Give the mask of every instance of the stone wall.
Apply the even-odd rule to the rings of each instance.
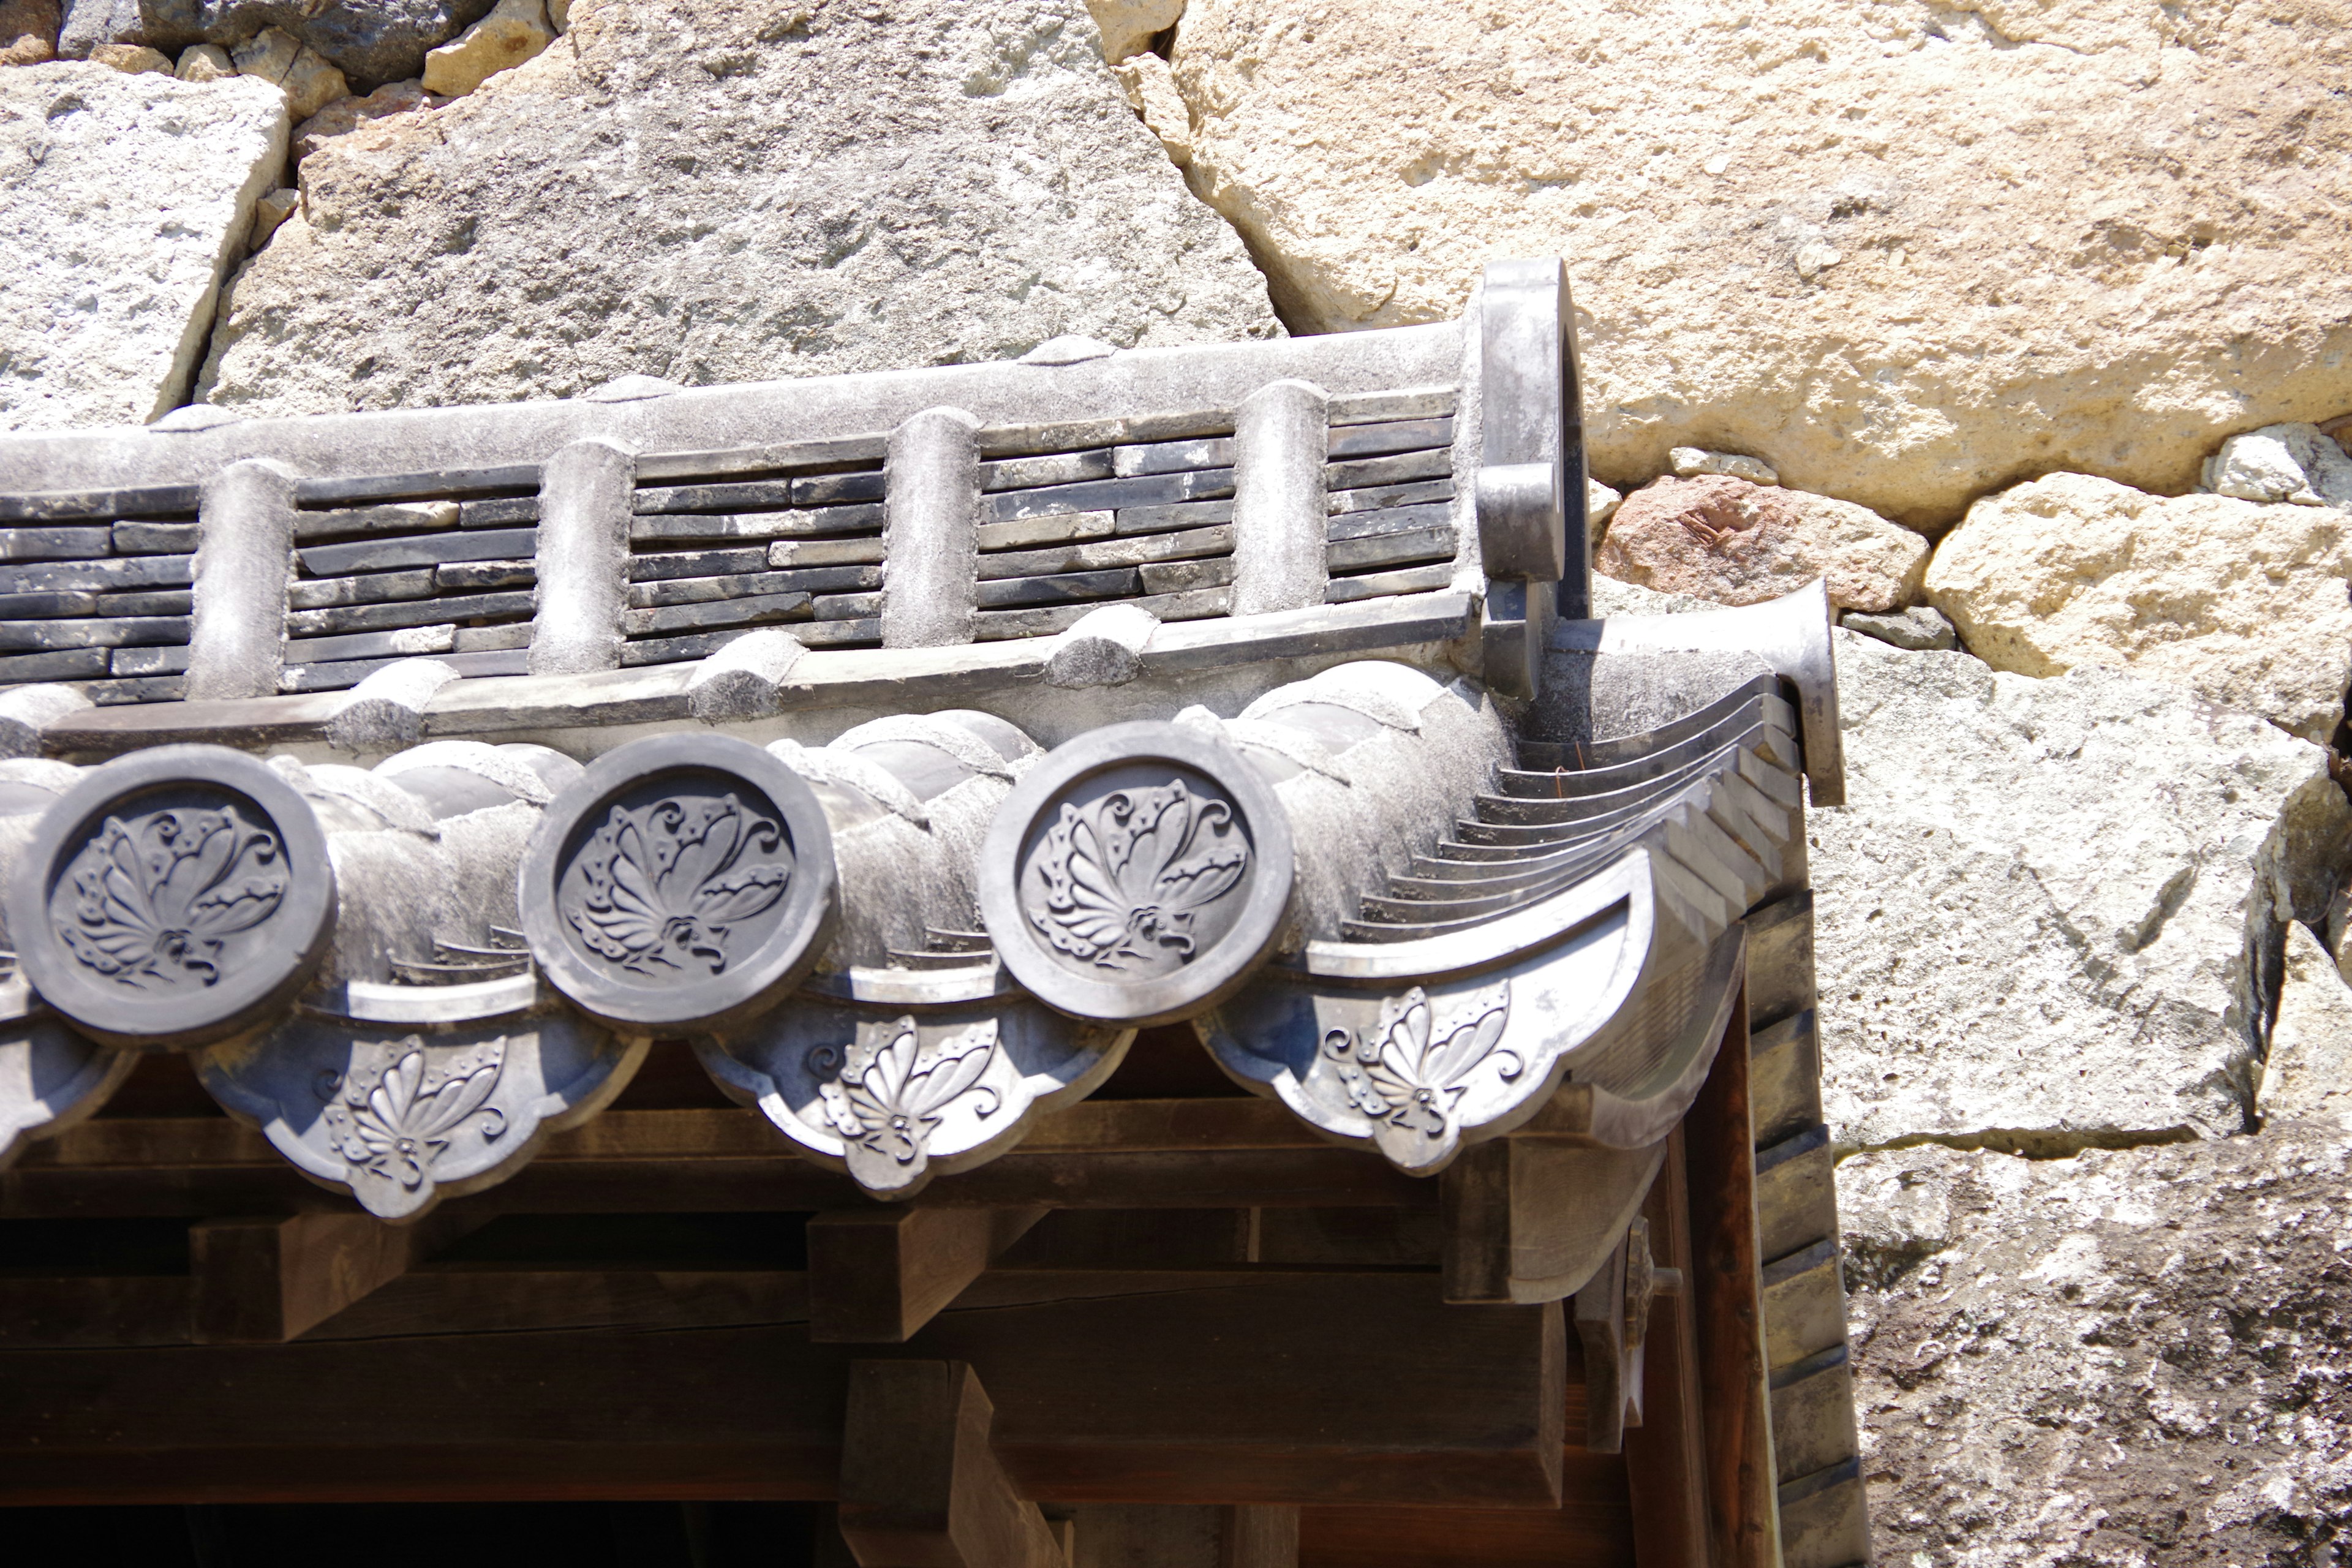
[[[1596,535],[1610,606],[1750,603],[1824,575],[1836,604],[1851,805],[1813,816],[1828,1113],[1837,1140],[1878,1552],[1912,1563],[2323,1562],[2352,1501],[2352,1414],[2342,1407],[2341,1223],[2352,1134],[2332,1096],[2352,1061],[2344,701],[2352,669],[2352,0],[1878,0],[1420,5],[1348,0],[1038,0],[960,8],[895,0],[342,0],[327,6],[5,0],[1,17],[0,225],[19,264],[0,278],[0,430],[152,421],[191,399],[241,416],[569,395],[630,374],[688,384],[1013,356],[1057,335],[1142,346],[1450,317],[1489,256],[1561,253],[1577,290],[1595,478],[1628,494]]]

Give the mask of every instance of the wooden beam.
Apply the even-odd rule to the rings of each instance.
[[[190,1331],[194,1342],[222,1344],[276,1343],[296,1339],[401,1276],[415,1264],[480,1222],[478,1218],[433,1215],[413,1226],[394,1226],[362,1214],[303,1214],[285,1217],[205,1220],[190,1230]]]
[[[1643,1352],[1643,1422],[1624,1434],[1623,1446],[1636,1568],[1709,1568],[1710,1540],[1704,1418],[1696,1373],[1699,1364],[1692,1291],[1689,1202],[1682,1131],[1678,1128],[1644,1210],[1661,1270],[1672,1270],[1654,1301]]]
[[[836,1525],[860,1568],[1068,1568],[1037,1505],[1020,1497],[990,1443],[994,1410],[971,1367],[962,1362],[927,1361],[860,1361],[850,1364]]]
[[[287,1344],[10,1352],[0,1358],[0,1504],[616,1499],[831,1500],[838,1489],[850,1351],[810,1342],[804,1325],[449,1333],[387,1316],[380,1338],[304,1338]],[[944,1311],[915,1337],[917,1354],[970,1363],[995,1403],[992,1445],[1022,1495],[1045,1502],[1125,1501],[1553,1508],[1559,1495],[1570,1360],[1559,1307],[1447,1306],[1431,1274],[1268,1272],[1252,1280],[1213,1274],[1194,1287],[1165,1276],[1155,1290]],[[1037,1279],[988,1275],[1034,1292]]]
[[[1685,1122],[1696,1319],[1697,1373],[1706,1427],[1706,1475],[1714,1568],[1775,1568],[1778,1531],[1755,1197],[1754,1145],[1748,1074],[1749,1049],[1747,1005],[1743,995],[1709,1078]]]
[[[906,1342],[978,1279],[992,1260],[1044,1217],[1045,1209],[950,1209],[919,1205],[820,1213],[807,1226],[811,1338],[820,1343],[898,1343]]]
[[[1633,1151],[1586,1147],[1537,1136],[1507,1135],[1466,1149],[1439,1178],[1444,1288],[1447,1300],[1458,1302],[1559,1301],[1580,1289],[1605,1268],[1640,1205],[1664,1153],[1664,1142]]]
[[[1070,1509],[1071,1568],[1298,1568],[1300,1510],[1294,1507],[1261,1505],[1174,1505],[1096,1504]]]

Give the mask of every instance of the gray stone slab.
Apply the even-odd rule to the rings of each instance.
[[[507,464],[372,476],[304,479],[297,483],[297,501],[305,506],[397,500],[430,500],[505,490],[536,490],[541,480],[538,464]]]
[[[528,591],[465,595],[450,595],[293,612],[286,617],[289,637],[299,637],[389,630],[464,621],[528,616],[532,613],[534,595]]]
[[[880,620],[877,615],[859,618],[833,620],[794,626],[794,636],[809,647],[877,647],[881,639]]]
[[[1439,502],[1415,506],[1402,506],[1381,510],[1341,513],[1333,517],[1327,528],[1327,540],[1332,542],[1441,527],[1453,528],[1452,507]]]
[[[978,549],[983,552],[1078,540],[1110,537],[1118,531],[1118,513],[1107,510],[979,524],[974,531]],[[1221,502],[1226,508],[1230,516],[1230,502]]]
[[[1115,532],[1122,536],[1162,531],[1233,522],[1235,504],[1230,498],[1200,501],[1124,508],[1116,512]]]
[[[1234,445],[1230,435],[1179,441],[1122,446],[1113,450],[1113,473],[1118,478],[1232,467]]]
[[[112,552],[118,554],[191,554],[198,543],[198,531],[195,522],[161,522],[129,521],[116,523],[111,530]]]
[[[1334,542],[1327,546],[1327,560],[1333,572],[1359,572],[1423,562],[1454,559],[1457,543],[1454,530],[1449,525],[1366,536]]]
[[[878,564],[775,572],[635,584],[630,586],[628,603],[631,610],[702,603],[796,591],[812,594],[879,589],[883,569]]]
[[[436,572],[432,568],[360,575],[296,581],[289,585],[289,607],[297,611],[428,597],[436,590]]]
[[[695,629],[760,625],[810,617],[810,595],[804,592],[788,592],[626,611],[623,626],[627,636],[637,637]]]
[[[879,532],[883,519],[883,507],[875,503],[786,511],[721,513],[687,513],[638,516],[631,522],[631,542],[778,539]]]
[[[462,501],[459,507],[459,527],[467,529],[505,527],[539,521],[541,510],[540,500],[536,495]]]
[[[288,638],[285,655],[288,665],[383,658],[416,657],[449,651],[455,626],[446,624],[351,634]]]
[[[882,595],[877,592],[864,593],[815,596],[811,603],[814,618],[823,621],[837,621],[855,620],[879,616]]]
[[[1098,605],[1095,604],[1076,604],[1046,607],[981,612],[976,639],[982,642],[1053,635],[1065,630]],[[1130,600],[1165,622],[1202,619],[1228,614],[1232,591],[1225,586],[1184,593]]]
[[[415,655],[393,658],[324,661],[289,665],[280,675],[280,691],[289,693],[348,689],[366,678]],[[430,656],[470,678],[491,676],[523,675],[528,673],[528,649],[479,652],[455,652]]]
[[[984,426],[975,437],[983,458],[1044,454],[1122,445],[1167,443],[1180,440],[1231,435],[1234,416],[1230,407],[1195,407],[1143,414],[1034,423],[1002,423]]]
[[[76,561],[104,556],[111,552],[110,529],[101,526],[92,527],[0,529],[0,561]]]
[[[981,488],[985,493],[1113,478],[1116,474],[1112,449],[1099,447],[1095,449],[985,461],[980,466]]]
[[[724,630],[664,637],[632,638],[622,645],[621,657],[623,668],[639,668],[707,658],[746,632],[746,628],[733,627]]]
[[[1449,417],[1456,411],[1457,389],[1451,385],[1432,385],[1337,395],[1330,399],[1329,416],[1333,426],[1411,419]]]
[[[1136,570],[1129,568],[1024,578],[991,580],[979,584],[977,603],[983,608],[1087,602],[1136,595],[1142,590]]]
[[[0,566],[0,595],[13,594],[186,586],[194,581],[192,555],[125,557]]]
[[[1337,491],[1372,486],[1386,486],[1412,480],[1451,478],[1453,456],[1448,447],[1361,459],[1328,462],[1326,468],[1326,489]]]
[[[376,540],[302,548],[297,552],[304,572],[316,578],[433,565],[457,561],[518,558],[536,554],[537,529],[456,531],[444,534]]]
[[[885,543],[879,537],[779,542],[767,546],[767,564],[773,568],[812,568],[826,566],[877,563],[885,560]]]
[[[1450,502],[1455,495],[1451,479],[1419,481],[1401,485],[1370,487],[1330,492],[1327,498],[1327,510],[1335,516],[1357,512],[1395,510],[1416,505]]]
[[[666,486],[640,486],[634,494],[633,510],[639,514],[729,511],[744,509],[789,509],[792,505],[793,479],[780,479]]]
[[[1162,561],[1231,552],[1234,531],[1229,524],[1213,527],[1064,545],[1056,548],[982,554],[978,563],[982,579],[1034,576],[1056,573],[1102,570]]]
[[[293,536],[299,542],[362,535],[411,534],[458,527],[460,509],[458,503],[446,500],[391,503],[349,508],[297,510]]]
[[[179,700],[184,697],[186,682],[184,674],[125,679],[111,679],[75,683],[75,688],[98,706],[112,706]]]
[[[884,454],[887,438],[883,434],[862,434],[814,440],[710,449],[657,452],[641,457],[636,468],[640,483],[655,480],[695,480],[719,475],[761,473],[879,460]]]
[[[1327,455],[1332,460],[1360,458],[1388,454],[1450,447],[1454,438],[1454,421],[1449,417],[1349,425],[1333,429],[1328,437]]]
[[[826,507],[854,502],[877,502],[885,499],[886,477],[880,468],[871,468],[850,472],[795,477],[793,482],[793,504],[798,508]]]
[[[89,592],[17,594],[0,595],[0,621],[36,617],[90,616],[100,613],[99,606],[100,595]]]
[[[0,683],[73,679],[82,678],[103,676],[109,673],[110,654],[105,648],[89,647],[5,657],[0,657]],[[185,649],[178,649],[184,660]]]
[[[1195,590],[1224,587],[1234,581],[1236,563],[1231,555],[1206,559],[1167,562],[1144,565],[1139,570],[1144,593],[1152,595],[1179,595]]]
[[[432,570],[435,589],[448,594],[529,586],[536,582],[536,565],[533,560],[506,560],[446,563]]]
[[[645,582],[681,578],[709,577],[765,570],[770,559],[765,547],[740,548],[633,554],[627,566],[630,582]]]
[[[499,625],[458,626],[453,636],[452,651],[462,653],[529,648],[533,626],[529,619]]]
[[[188,668],[190,650],[185,645],[120,648],[113,651],[106,667],[94,672],[120,677],[141,677],[184,674]],[[0,679],[8,679],[4,671],[0,671]],[[94,654],[102,654],[102,650],[89,650]]]
[[[100,594],[93,596],[96,608],[93,614],[108,616],[184,616],[192,614],[194,594],[186,588]]]
[[[184,616],[94,619],[45,619],[0,622],[0,650],[14,652],[51,651],[81,647],[106,647],[186,643],[191,622]]]
[[[0,496],[0,522],[40,522],[90,518],[109,520],[194,512],[200,489],[195,482],[114,489],[87,489]]]
[[[1378,597],[1440,591],[1452,585],[1453,563],[1449,561],[1428,565],[1349,577],[1335,577],[1327,584],[1326,603],[1335,605]]]
[[[1122,510],[1229,498],[1234,494],[1234,471],[1227,468],[1108,479],[997,493],[982,499],[982,523],[1107,509]]]

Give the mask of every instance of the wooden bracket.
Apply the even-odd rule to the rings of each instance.
[[[841,1535],[860,1568],[1068,1568],[1054,1531],[1035,1504],[1020,1498],[989,1441],[994,1411],[973,1370],[964,1362],[924,1361],[856,1361],[850,1368],[837,1517]]]
[[[821,1213],[812,1217],[806,1228],[812,1342],[823,1343],[900,1343],[907,1341],[983,1273],[993,1259],[1024,1234],[1048,1211],[1042,1208],[1000,1209],[942,1208],[916,1205]]]
[[[1587,1428],[1584,1447],[1593,1453],[1621,1453],[1625,1430],[1643,1424],[1645,1349],[1652,1302],[1659,1281],[1650,1248],[1648,1218],[1636,1216],[1598,1274],[1574,1297],[1573,1321],[1581,1341],[1585,1371]]]
[[[194,1286],[191,1309],[191,1337],[200,1343],[275,1343],[291,1341],[383,1286],[488,1217],[437,1212],[414,1226],[395,1226],[362,1213],[312,1213],[284,1217],[205,1220],[190,1227],[190,1258]]]

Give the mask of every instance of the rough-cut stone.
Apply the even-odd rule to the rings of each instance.
[[[2221,437],[2261,424],[2352,413],[2352,206],[2341,201],[2341,164],[2352,140],[2352,33],[2339,4],[2022,0],[1832,0],[1748,8],[1687,0],[1643,5],[1440,0],[1402,12],[1390,0],[1192,0],[1177,28],[1173,77],[1189,107],[1193,185],[1247,235],[1294,331],[1433,321],[1457,312],[1487,257],[1565,255],[1580,310],[1594,472],[1621,486],[1661,473],[1675,445],[1755,452],[1799,489],[1848,498],[1909,524],[1942,526],[1981,492],[2021,473],[2075,468],[2162,490],[2186,490]]]
[[[1765,486],[1776,486],[1780,482],[1777,471],[1761,460],[1752,457],[1712,451],[1692,447],[1679,447],[1670,449],[1667,461],[1674,475],[1682,479],[1722,474]]]
[[[1625,498],[1610,521],[1596,560],[1596,569],[1626,582],[1736,605],[1774,599],[1824,576],[1835,609],[1898,610],[1916,598],[1929,548],[1925,539],[1853,502],[1759,485],[1744,479],[1713,475],[1691,479],[1661,479]]]
[[[710,0],[578,5],[567,40],[435,114],[399,116],[313,154],[300,171],[307,205],[234,281],[204,381],[210,401],[280,413],[567,395],[634,373],[691,384],[1007,357],[1065,332],[1128,346],[1278,334],[1259,276],[1233,232],[1190,197],[1104,66],[1082,0],[951,8],[897,3],[801,11]]]
[[[298,121],[309,119],[328,103],[349,95],[349,84],[340,70],[315,50],[281,28],[268,27],[230,51],[239,74],[258,78],[279,87],[286,95],[290,117]]]
[[[148,41],[139,0],[66,0],[57,47],[58,58],[86,61],[98,45],[113,42],[142,43]]]
[[[1847,611],[1837,622],[1847,630],[1911,651],[1949,651],[1958,647],[1958,634],[1949,620],[1930,605],[1916,605],[1894,615]]]
[[[173,74],[173,63],[169,57],[155,49],[138,44],[104,43],[93,47],[88,58],[90,61],[127,74],[155,73]]]
[[[1186,0],[1087,0],[1088,8],[1099,31],[1103,58],[1115,64],[1148,48],[1152,37],[1175,24],[1183,13]]]
[[[1189,165],[1191,154],[1189,110],[1175,86],[1168,62],[1157,54],[1142,53],[1121,61],[1112,68],[1126,92],[1130,106],[1154,133],[1171,162],[1180,168]]]
[[[121,0],[136,20],[141,40],[171,51],[199,43],[233,46],[244,43],[267,27],[278,27],[335,65],[361,89],[419,75],[426,49],[455,36],[490,9],[494,0]]]
[[[59,62],[0,71],[0,252],[9,262],[0,272],[0,429],[23,430],[143,422],[182,403],[210,325],[221,274],[245,245],[256,200],[275,183],[285,156],[286,110],[278,90],[240,79],[191,85],[160,74],[125,75],[89,63]]]
[[[202,44],[191,46],[181,54],[174,71],[180,79],[197,82],[208,81],[236,74],[235,64],[227,50],[216,45]]]
[[[455,39],[426,53],[421,81],[425,91],[455,98],[472,92],[489,76],[519,65],[541,53],[555,37],[541,0],[499,0],[491,13]]]
[[[2316,426],[2305,423],[2272,426],[2229,438],[2201,469],[2204,487],[2216,493],[2250,500],[2328,506],[2352,511],[2352,457]]]
[[[263,247],[287,217],[299,207],[299,192],[290,187],[281,187],[264,195],[257,203],[247,243],[247,249],[257,250]]]
[[[2352,516],[2327,508],[2262,504],[2210,494],[2161,499],[2105,479],[2061,473],[1980,500],[1937,548],[1926,577],[1927,597],[1958,625],[1965,646],[1996,668],[2042,677],[2091,662],[2124,666],[2146,677],[2178,682],[2224,706],[2266,716],[2296,735],[2325,743],[2339,721],[2352,662]]]
[[[2352,1131],[2352,991],[2326,946],[2304,923],[2291,921],[2286,928],[2277,1013],[2259,1081],[2255,1108],[2264,1121],[2325,1118]]]
[[[0,0],[0,67],[42,63],[53,58],[63,16],[58,0]]]
[[[2352,805],[2329,775],[2326,752],[2253,717],[2218,710],[2187,691],[2094,666],[2045,680],[1994,671],[1963,653],[1908,653],[1843,632],[1836,633],[1849,805],[1811,814],[1827,1118],[1845,1147],[1932,1137],[2041,1151],[2179,1132],[2230,1133],[2243,1125],[2265,1006],[2261,954],[2274,953],[2284,920],[2320,920],[2352,854]]]
[[[1838,1203],[1846,1235],[1850,1329],[1875,1556],[1879,1563],[2004,1568],[2326,1564],[2352,1522],[2352,1318],[2344,1311],[2352,1231],[2346,1205],[2352,1147],[2333,1123],[2280,1123],[2263,1134],[2176,1147],[2091,1152],[2060,1162],[1927,1147],[1862,1156],[1839,1168]]]
[[[295,127],[292,136],[292,153],[298,163],[330,141],[394,115],[443,107],[449,100],[426,91],[421,80],[406,80],[383,85],[365,96],[345,96],[328,104]]]

